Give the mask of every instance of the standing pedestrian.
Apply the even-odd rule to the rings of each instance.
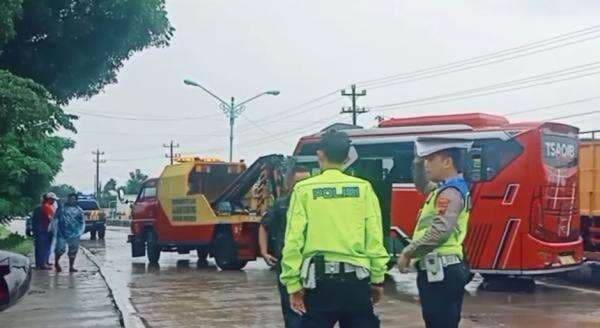
[[[373,304],[377,304],[383,295],[383,282],[389,257],[383,243],[381,212],[378,200],[369,182],[343,173],[341,169],[348,156],[350,141],[344,132],[330,131],[322,135],[317,154],[322,173],[297,183],[293,190],[287,215],[287,225],[283,252],[281,280],[290,296],[292,310],[302,315],[302,327],[333,327],[338,321],[341,328],[354,327],[379,327],[379,320],[373,311]]]
[[[463,249],[462,244],[466,235],[470,209],[469,188],[460,171],[464,158],[464,153],[473,143],[458,140],[416,139],[416,157],[414,168],[414,180],[417,187],[427,198],[420,212],[411,243],[404,248],[398,259],[398,267],[401,272],[406,272],[413,259],[418,271],[417,282],[423,317],[427,328],[447,328],[458,327],[460,320],[465,287],[470,273],[468,267],[463,260]]]
[[[78,271],[74,266],[75,259],[77,254],[80,242],[80,238],[85,229],[84,212],[77,204],[77,194],[70,194],[66,203],[58,209],[56,216],[57,222],[57,240],[55,252],[55,268],[57,272],[61,272],[62,270],[59,262],[62,255],[66,252],[69,259],[69,272],[76,272]]]
[[[49,227],[54,215],[54,210],[53,205],[59,199],[54,193],[50,192],[43,195],[41,205],[33,211],[32,220],[32,228],[34,240],[35,256],[36,267],[41,270],[47,270],[52,269],[48,263],[50,254],[50,248],[52,241],[52,235],[49,231]]]
[[[295,183],[310,176],[310,172],[306,167],[298,166],[294,166],[288,173],[286,179],[286,191],[287,195],[278,198],[269,209],[261,221],[259,229],[259,243],[261,254],[266,263],[274,268],[279,277],[281,270],[280,259],[284,243],[286,224],[287,220],[286,215],[289,205],[289,193],[292,189]],[[278,279],[278,287],[283,316],[286,328],[297,328],[301,327],[301,316],[297,314],[290,308],[289,297],[284,285]]]

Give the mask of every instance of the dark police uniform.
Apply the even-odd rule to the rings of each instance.
[[[268,247],[269,253],[279,260],[275,268],[278,275],[281,273],[281,255],[284,244],[285,231],[287,222],[286,215],[290,199],[289,195],[277,199],[269,209],[261,221],[268,233]],[[285,328],[297,328],[301,327],[302,317],[293,311],[290,306],[289,297],[284,285],[278,279],[278,288],[280,296],[280,301],[285,324]]]

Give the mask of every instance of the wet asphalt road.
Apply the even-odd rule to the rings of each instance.
[[[220,272],[211,260],[208,267],[196,267],[197,254],[181,255],[174,253],[162,253],[159,267],[148,266],[145,258],[130,258],[130,246],[126,242],[127,228],[110,227],[105,241],[89,241],[85,235],[82,245],[94,254],[103,271],[123,312],[129,313],[137,324],[152,327],[283,327],[274,273],[261,261],[250,263],[242,272]],[[490,292],[476,290],[481,280],[476,278],[467,288],[463,316],[462,327],[600,327],[600,288],[584,286],[570,286],[552,279],[538,284],[534,293],[516,292]],[[386,286],[386,297],[376,309],[382,320],[382,327],[422,327],[414,274],[403,275],[392,271]]]

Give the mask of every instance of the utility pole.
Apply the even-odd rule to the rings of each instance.
[[[174,160],[174,156],[177,156],[177,154],[174,154],[174,148],[178,148],[179,146],[179,144],[174,144],[174,141],[172,140],[171,139],[170,144],[163,144],[164,149],[165,148],[169,148],[170,149],[170,153],[165,155],[166,158],[170,158],[170,164],[173,165]]]
[[[100,159],[100,155],[101,156],[105,154],[104,152],[99,150],[100,149],[96,149],[96,151],[92,151],[92,154],[96,156],[96,158],[92,160],[96,165],[95,189],[96,193],[96,198],[99,199],[100,197],[101,186],[100,185],[99,170],[100,164],[105,163],[106,163],[106,159]]]
[[[366,90],[362,90],[360,93],[356,93],[356,85],[352,84],[350,87],[352,92],[348,93],[344,90],[340,91],[342,96],[350,96],[352,101],[352,108],[343,107],[341,113],[343,114],[348,113],[352,113],[352,121],[353,125],[357,125],[357,115],[368,112],[364,107],[358,108],[356,107],[356,103],[357,97],[366,96]]]

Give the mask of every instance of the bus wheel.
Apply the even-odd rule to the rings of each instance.
[[[217,233],[217,234],[213,241],[214,253],[215,261],[218,267],[222,270],[239,270],[243,268],[248,262],[244,260],[239,260],[237,257],[237,248],[230,231],[231,230],[225,229]]]
[[[147,255],[148,259],[151,264],[154,264],[158,263],[160,257],[160,253],[161,251],[159,246],[158,245],[156,233],[152,230],[147,230],[145,234],[146,246]]]
[[[198,259],[197,266],[200,267],[204,267],[208,266],[208,260],[207,260],[209,252],[208,251],[208,250],[202,248],[198,248],[197,251]]]

